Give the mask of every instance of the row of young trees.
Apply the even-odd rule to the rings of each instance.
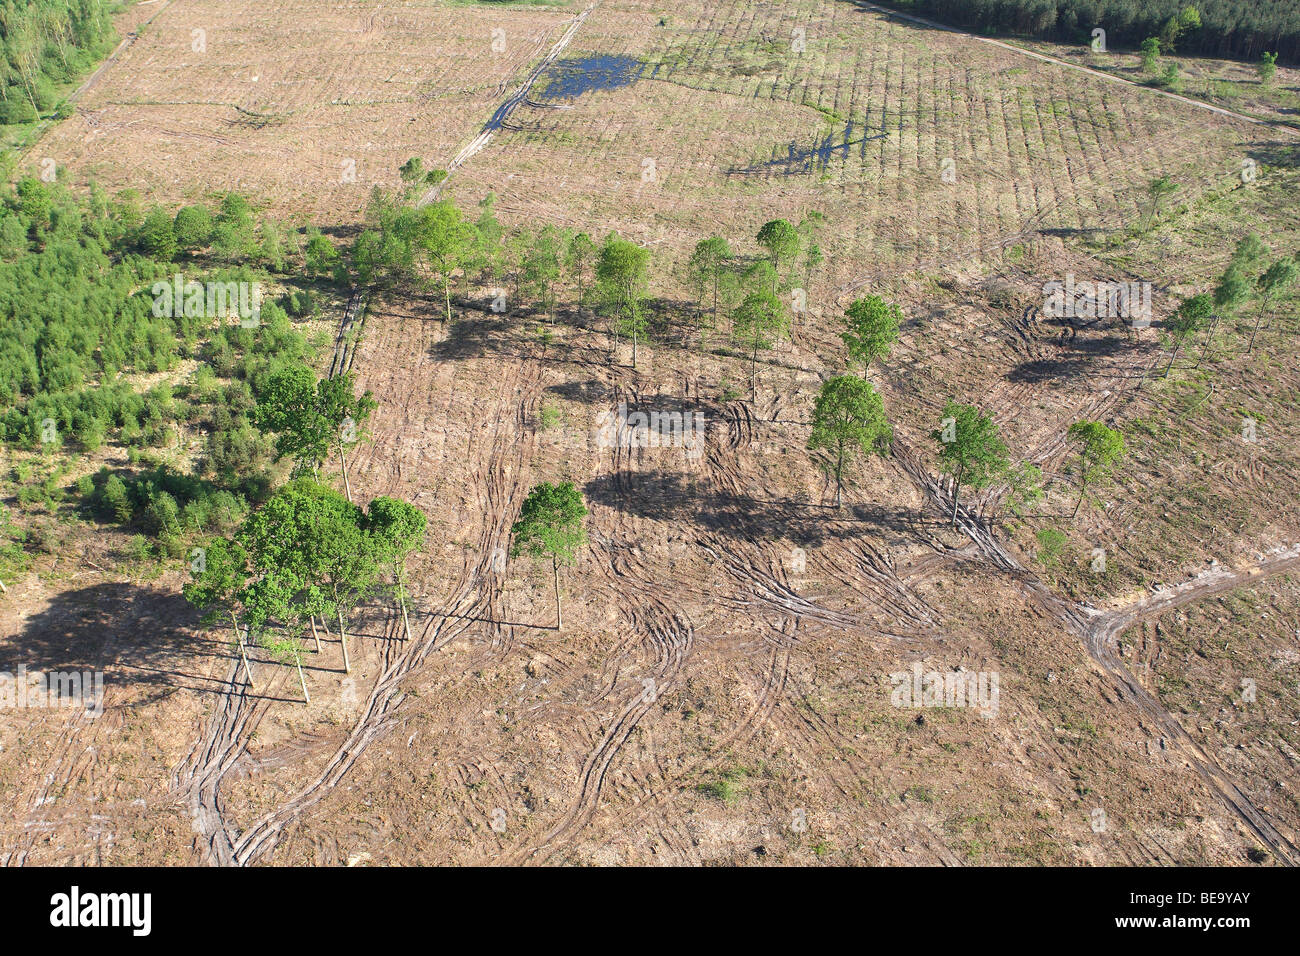
[[[218,570],[232,563],[240,569],[238,587],[227,587],[219,604],[237,630],[240,622],[283,659],[296,661],[304,630],[331,615],[346,642],[346,616],[376,579],[360,568],[339,563],[342,541],[355,562],[383,568],[384,543],[364,543],[378,521],[352,504],[345,455],[375,404],[371,395],[356,396],[350,378],[317,380],[306,368],[287,368],[261,380],[250,421],[273,437],[277,456],[293,459],[296,479],[247,520],[236,536],[217,544]],[[452,298],[459,283],[513,281],[516,304],[528,298],[553,322],[565,288],[574,292],[579,314],[585,305],[607,316],[610,339],[631,338],[635,365],[637,343],[645,334],[651,252],[613,234],[598,245],[588,234],[550,227],[507,234],[496,221],[490,195],[472,221],[449,199],[422,206],[408,204],[416,189],[440,178],[408,162],[402,173],[410,188],[406,197],[373,196],[368,225],[345,257],[322,235],[309,242],[308,269],[384,289],[411,283],[438,290],[443,317],[452,318]],[[781,295],[821,260],[815,237],[820,218],[813,214],[797,226],[785,220],[769,220],[754,236],[759,255],[739,255],[718,235],[699,241],[684,271],[695,295],[690,332],[716,328],[729,316],[732,335],[745,343],[756,378],[757,352],[790,330],[791,313]],[[845,472],[859,454],[887,454],[894,436],[880,396],[866,377],[875,362],[888,355],[900,332],[901,310],[874,295],[850,303],[841,334],[851,372],[829,378],[816,399],[808,447],[823,454],[836,483],[836,507],[842,506]],[[956,524],[963,492],[1006,483],[1008,506],[1017,512],[1045,496],[1042,473],[1028,462],[1014,463],[996,424],[976,406],[949,401],[934,432],[940,470],[952,478],[952,522]],[[559,573],[585,542],[585,505],[577,488],[568,482],[535,486],[512,529],[512,552],[550,561],[555,591],[557,630],[563,626]],[[1257,290],[1262,302],[1273,301],[1294,279],[1294,262],[1281,259],[1264,269],[1262,244],[1248,236],[1213,294],[1196,297],[1168,325],[1176,356],[1181,317],[1199,315],[1208,301],[1207,320],[1234,312]],[[1079,421],[1066,434],[1077,445],[1075,514],[1126,452],[1122,435],[1102,422]],[[347,498],[320,488],[317,469],[337,451]],[[331,513],[334,530],[318,540],[295,528],[295,514]],[[342,567],[357,587],[335,591],[331,569]],[[389,571],[405,613],[401,587],[402,556]],[[323,564],[304,571],[307,552]]]
[[[546,225],[536,230],[505,230],[495,217],[495,196],[489,195],[479,205],[477,217],[472,219],[450,198],[423,205],[415,204],[416,188],[442,171],[427,172],[413,159],[403,166],[402,176],[411,186],[399,196],[374,191],[367,213],[368,225],[356,238],[347,258],[324,237],[319,237],[319,259],[335,264],[350,258],[352,275],[363,286],[383,291],[401,284],[427,288],[440,294],[443,318],[452,319],[452,301],[462,283],[499,288],[491,308],[500,313],[531,302],[553,325],[563,295],[570,293],[580,315],[585,308],[603,316],[614,355],[621,340],[631,342],[633,367],[637,365],[639,347],[649,333],[652,305],[649,289],[652,251],[612,233],[599,243],[587,232]],[[782,218],[765,223],[756,235],[757,254],[737,253],[725,237],[715,236],[701,241],[682,268],[683,278],[696,295],[692,308],[682,311],[684,337],[697,336],[702,349],[707,331],[730,319],[729,337],[746,345],[755,375],[758,353],[790,334],[793,306],[782,294],[811,281],[812,270],[823,260],[817,237],[823,218],[813,211],[796,225]],[[668,307],[658,310],[665,315],[676,314]]]
[[[809,449],[831,453],[830,469],[836,481],[836,507],[841,504],[844,467],[859,453],[886,453],[893,436],[879,395],[864,377],[872,361],[887,355],[899,333],[900,309],[873,295],[852,302],[845,313],[844,341],[849,365],[862,367],[863,377],[837,376],[824,383],[814,409]],[[1269,247],[1253,232],[1238,241],[1231,259],[1211,291],[1186,297],[1163,325],[1170,354],[1164,373],[1167,378],[1180,352],[1199,336],[1204,339],[1194,370],[1207,360],[1226,321],[1247,319],[1249,330],[1242,351],[1251,352],[1265,320],[1295,287],[1300,264],[1293,256],[1270,257]],[[996,424],[975,406],[951,402],[944,408],[940,426],[931,433],[938,446],[940,468],[953,479],[953,523],[957,518],[961,489],[978,490],[1000,481],[1008,484],[1010,508],[1018,510],[1044,496],[1041,471],[1025,461],[1013,466]],[[1078,447],[1076,470],[1079,492],[1072,517],[1078,513],[1088,491],[1105,479],[1126,452],[1122,435],[1103,423],[1085,420],[1070,425],[1066,436]],[[1152,186],[1153,213],[1159,198],[1170,192],[1157,181]]]
[[[1294,290],[1300,270],[1300,262],[1293,256],[1270,257],[1270,249],[1255,232],[1240,239],[1228,264],[1210,292],[1199,293],[1183,299],[1175,313],[1164,323],[1172,350],[1163,375],[1168,376],[1180,352],[1193,343],[1199,335],[1203,338],[1202,348],[1193,368],[1199,369],[1209,355],[1225,322],[1245,318],[1250,322],[1250,333],[1243,351],[1252,352],[1265,318],[1273,314],[1287,295]]]

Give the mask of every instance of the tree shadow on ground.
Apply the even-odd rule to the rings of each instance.
[[[1282,168],[1293,168],[1300,167],[1300,146],[1292,141],[1283,140],[1260,145],[1247,151],[1249,157],[1261,165]]]
[[[454,317],[443,340],[431,345],[428,353],[434,360],[451,361],[483,357],[490,355],[563,364],[573,363],[580,347],[569,339],[545,341],[528,325],[533,324],[542,332],[581,327],[568,325],[561,316],[552,327],[544,318],[490,313],[482,316],[466,316]]]
[[[159,689],[221,690],[226,681],[190,671],[197,660],[216,658],[227,661],[237,658],[228,641],[218,638],[218,631],[202,632],[198,613],[180,594],[131,584],[105,583],[62,592],[45,609],[29,617],[21,634],[0,645],[0,668],[14,674],[18,665],[26,665],[28,671],[104,671],[106,684],[125,680]]]
[[[741,495],[725,495],[710,491],[702,481],[693,482],[689,476],[667,471],[645,472],[620,471],[592,479],[583,487],[588,500],[641,518],[691,524],[710,532],[743,540],[792,541],[800,546],[819,545],[836,530],[830,524],[850,517],[862,523],[865,530],[890,532],[897,537],[909,537],[915,534],[917,515],[905,509],[877,503],[847,506],[843,509],[804,500]]]
[[[549,386],[544,390],[566,400],[590,404],[595,404],[610,401],[613,394],[610,385],[597,379],[591,379],[586,381],[570,381]]]
[[[1008,382],[1038,384],[1052,381],[1066,382],[1088,374],[1094,371],[1094,365],[1100,360],[1116,356],[1127,348],[1133,348],[1132,344],[1116,336],[1098,336],[1078,334],[1065,340],[1066,353],[1054,358],[1035,359],[1020,363],[1007,373]],[[1070,327],[1068,319],[1053,319],[1043,324],[1059,324],[1067,331]]]

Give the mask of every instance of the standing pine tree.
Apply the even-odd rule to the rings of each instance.
[[[512,540],[511,556],[526,554],[536,558],[551,558],[557,613],[556,631],[562,630],[562,610],[558,571],[561,564],[570,565],[575,561],[577,552],[586,543],[587,537],[583,521],[588,512],[581,495],[571,481],[553,485],[545,482],[535,486],[530,492],[522,507],[520,517],[511,528]]]
[[[812,421],[812,430],[808,444],[809,450],[825,450],[832,454],[831,470],[836,480],[835,508],[842,507],[843,474],[846,463],[860,453],[874,452],[881,455],[886,454],[893,437],[893,430],[886,418],[880,396],[866,380],[852,376],[837,376],[825,382],[816,401]]]
[[[864,377],[872,360],[887,356],[898,337],[901,314],[899,306],[886,302],[875,294],[852,302],[846,310],[846,331],[841,334],[841,339],[847,344],[849,363],[861,363]]]
[[[962,484],[977,490],[986,487],[1008,470],[1007,448],[997,426],[989,416],[984,415],[975,407],[951,401],[945,406],[940,426],[930,434],[940,444],[939,457],[941,470],[954,478],[952,523],[955,528]]]

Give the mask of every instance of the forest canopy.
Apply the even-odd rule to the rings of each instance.
[[[86,72],[106,53],[116,38],[110,16],[113,5],[107,0],[0,0],[0,34],[3,44],[3,74],[0,78],[0,124],[13,124],[33,121],[56,106],[60,97],[60,88]]]
[[[301,281],[303,232],[257,217],[244,197],[228,193],[216,207],[145,208],[130,190],[112,198],[96,187],[80,197],[64,186],[27,177],[0,198],[0,363],[0,444],[40,453],[47,463],[60,448],[84,456],[111,442],[127,449],[133,468],[80,477],[76,491],[98,516],[156,537],[165,552],[177,553],[187,533],[227,530],[271,490],[276,451],[251,420],[262,386],[284,371],[314,366],[316,350],[296,321],[317,312],[314,287]],[[244,321],[237,296],[220,311],[162,308],[170,297],[158,294],[182,282],[186,287],[288,290],[258,306],[255,321]],[[52,483],[47,492],[28,458],[14,466],[21,504],[45,494],[53,502],[60,493]]]
[[[988,33],[1014,34],[1061,42],[1087,43],[1094,27],[1104,28],[1110,49],[1136,48],[1148,37],[1161,38],[1164,51],[1256,60],[1266,51],[1278,53],[1284,62],[1300,63],[1300,5],[1293,0],[1142,0],[885,0],[885,4],[957,26]],[[1167,42],[1171,23],[1175,25],[1188,7],[1194,7],[1199,16],[1200,28],[1172,30],[1177,35],[1172,48]]]

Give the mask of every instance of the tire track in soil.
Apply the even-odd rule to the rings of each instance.
[[[732,528],[758,554],[751,559],[713,533],[697,534],[694,546],[712,557],[738,589],[759,598],[761,604],[782,615],[779,625],[765,624],[764,641],[772,647],[754,707],[722,738],[670,774],[657,760],[654,766],[658,784],[647,781],[645,792],[638,794],[631,819],[637,826],[648,822],[652,812],[658,839],[685,860],[699,856],[667,832],[674,810],[664,802],[680,790],[679,781],[706,766],[716,754],[753,735],[762,724],[770,723],[787,687],[791,655],[800,645],[795,633],[808,620],[826,625],[833,632],[860,630],[896,643],[906,638],[885,632],[858,617],[821,607],[792,591],[777,560],[770,552],[771,543],[741,528]],[[568,812],[535,849],[523,849],[508,857],[506,863],[543,862],[554,856],[594,815],[611,762],[650,707],[639,696],[630,702],[588,756],[580,780],[580,793]],[[727,403],[706,432],[706,464],[710,478],[741,498],[746,486],[735,453],[752,443],[756,422],[752,410],[744,403]],[[910,624],[928,629],[934,622],[933,612],[910,592],[895,575],[891,560],[863,549],[848,555],[852,564],[867,568],[865,575],[840,567],[841,574],[866,584],[863,590],[881,595],[880,606]],[[593,536],[610,552],[601,569],[623,583],[645,581],[629,544],[614,552],[610,535]],[[611,483],[621,494],[635,496],[639,490],[628,462],[635,454],[618,446],[612,450]],[[729,600],[710,594],[709,600],[753,613],[754,602],[738,596]],[[612,387],[615,400],[635,405],[639,397],[635,388]],[[808,738],[809,731],[784,719],[778,723],[794,737]],[[641,600],[657,601],[657,592],[631,583]],[[812,733],[824,736],[831,730],[824,722],[813,722]],[[832,776],[831,783],[847,797],[849,787]],[[636,521],[621,515],[635,540]],[[667,685],[660,683],[655,687],[661,694]]]
[[[229,866],[234,864],[234,836],[222,809],[221,785],[225,776],[245,754],[247,742],[270,706],[267,700],[250,700],[239,660],[234,660],[228,668],[225,687],[218,697],[216,707],[207,720],[204,733],[174,772],[171,796],[188,805],[198,845],[204,861],[214,865]]]
[[[619,660],[630,650],[630,640],[646,644],[656,653],[656,662],[641,678],[639,690],[622,707],[586,757],[577,782],[577,792],[568,809],[536,846],[519,848],[506,855],[502,861],[508,865],[545,862],[563,850],[594,816],[606,785],[609,770],[633,732],[654,707],[660,696],[674,687],[693,648],[695,636],[693,621],[667,603],[638,550],[620,539],[624,529],[634,541],[637,521],[622,513],[593,509],[589,521],[592,530],[590,551],[599,572],[622,603],[621,610],[629,635],[617,643],[602,666],[602,674],[610,674],[602,698],[616,690]],[[610,474],[621,493],[636,494],[633,472],[629,466],[633,450],[615,444],[610,457]],[[633,406],[638,397],[615,388],[615,402],[626,400]],[[616,526],[606,530],[605,523],[612,521]]]
[[[569,44],[590,15],[599,4],[594,2],[573,18],[564,32],[541,62],[532,70],[524,81],[508,99],[500,105],[477,136],[458,153],[447,166],[444,179],[421,196],[416,205],[422,207],[436,200],[445,184],[463,164],[487,146],[495,133],[505,127],[511,115],[527,98],[532,88],[545,70],[554,62]]]
[[[1176,587],[1104,613],[1069,601],[1053,592],[1011,555],[993,535],[989,526],[966,508],[958,508],[957,523],[961,531],[975,542],[985,560],[999,571],[1012,576],[1029,597],[1080,639],[1092,660],[1112,679],[1128,702],[1166,734],[1228,812],[1237,819],[1286,865],[1300,865],[1300,851],[1293,839],[1281,834],[1208,754],[1191,737],[1179,722],[1133,675],[1117,656],[1115,641],[1120,632],[1135,623],[1169,609],[1300,566],[1300,544],[1277,550],[1271,557],[1237,570],[1205,575]],[[896,438],[892,451],[894,458],[922,493],[945,514],[951,514],[951,496],[940,482],[928,474],[904,442]]]
[[[402,646],[400,622],[395,616],[390,620],[385,647],[401,649],[376,681],[351,732],[316,777],[289,800],[259,818],[233,845],[233,862],[239,866],[257,862],[272,852],[286,830],[308,809],[321,801],[339,784],[364,751],[397,723],[396,711],[405,696],[400,685],[415,674],[434,651],[440,649],[474,626],[490,603],[481,586],[492,579],[491,568],[493,550],[508,534],[511,501],[519,496],[533,442],[519,437],[526,434],[527,411],[537,402],[540,386],[540,368],[529,367],[521,384],[526,396],[515,404],[514,415],[494,415],[497,425],[488,462],[474,472],[485,504],[478,563],[466,563],[451,596],[439,609],[430,612],[412,608],[414,614],[428,617],[420,633],[408,646]],[[515,392],[508,377],[498,392],[503,398]],[[500,424],[509,419],[510,428]]]
[[[170,796],[188,805],[204,860],[215,865],[235,865],[234,837],[223,812],[220,791],[225,777],[246,753],[248,736],[258,726],[270,703],[259,698],[251,698],[239,672],[239,661],[232,661],[216,706],[208,718],[203,734],[189,753],[175,768]],[[348,372],[354,360],[359,337],[351,334],[359,316],[363,323],[369,296],[368,289],[353,289],[341,320],[329,369],[329,378]],[[385,655],[392,645],[385,642]]]
[[[561,851],[591,819],[599,806],[609,770],[630,736],[647,715],[660,695],[673,688],[694,645],[694,626],[664,602],[640,558],[639,550],[602,529],[606,516],[595,511],[593,542],[600,572],[610,582],[613,593],[625,599],[630,589],[642,603],[627,614],[635,632],[644,636],[659,655],[651,693],[644,689],[628,701],[587,757],[579,777],[578,794],[567,812],[536,847],[519,849],[505,859],[507,863],[545,862]],[[646,791],[635,798],[640,817],[679,789],[675,782],[706,763],[714,752],[753,732],[778,703],[788,672],[791,641],[778,627],[773,629],[778,639],[766,638],[774,646],[756,707],[720,742],[671,775],[656,758],[647,777]],[[627,496],[640,492],[631,464],[636,451],[618,446],[611,450],[610,476],[614,487]],[[752,438],[752,414],[746,406],[731,405],[744,411],[723,417],[729,423],[725,434],[714,428],[705,438],[717,438],[728,448],[737,448]],[[602,668],[605,690],[601,699],[614,691],[620,662],[628,656],[630,640],[618,641]],[[675,841],[666,831],[669,819],[660,818],[656,827],[660,840],[686,860],[693,857],[689,842]],[[611,385],[615,402],[626,400],[632,406],[640,400],[636,388]],[[614,519],[633,541],[640,522],[620,512]],[[797,613],[781,626],[798,627]],[[658,787],[648,781],[654,776],[661,781]]]
[[[246,686],[241,683],[236,662],[232,663],[218,706],[210,716],[203,736],[173,775],[172,797],[188,802],[205,861],[217,865],[247,865],[272,851],[285,827],[341,780],[363,750],[391,725],[390,713],[402,699],[397,687],[436,649],[455,639],[482,614],[486,601],[475,593],[480,582],[493,579],[487,569],[495,545],[507,532],[504,507],[518,488],[506,486],[506,451],[514,449],[515,486],[522,471],[523,455],[532,445],[504,435],[498,424],[488,465],[475,475],[487,485],[482,492],[486,505],[479,566],[463,568],[452,599],[430,617],[442,617],[436,624],[430,619],[413,647],[404,647],[399,619],[388,610],[381,655],[382,672],[364,706],[360,720],[317,777],[294,798],[260,818],[249,830],[237,838],[225,818],[221,803],[221,785],[246,752],[248,736],[268,710],[268,702],[259,700],[252,707]],[[353,292],[340,325],[330,369],[331,377],[351,369],[359,343],[349,334],[359,315],[363,322],[369,293],[359,288]],[[512,423],[521,431],[528,400],[520,402]],[[534,394],[538,388],[536,371],[530,381]],[[511,394],[506,381],[500,394]],[[412,605],[410,614],[418,616],[420,610]]]
[[[74,822],[70,819],[55,822],[44,808],[53,806],[66,794],[74,793],[74,786],[90,784],[100,766],[99,755],[101,748],[107,748],[110,737],[121,729],[124,719],[121,710],[106,708],[98,718],[92,717],[79,707],[74,713],[56,711],[42,720],[64,720],[63,730],[45,768],[28,792],[25,812],[22,817],[22,829],[15,846],[0,858],[0,866],[23,866],[41,836],[51,832],[62,822]],[[85,834],[96,841],[93,848],[96,853],[101,852],[102,828],[95,828]]]

